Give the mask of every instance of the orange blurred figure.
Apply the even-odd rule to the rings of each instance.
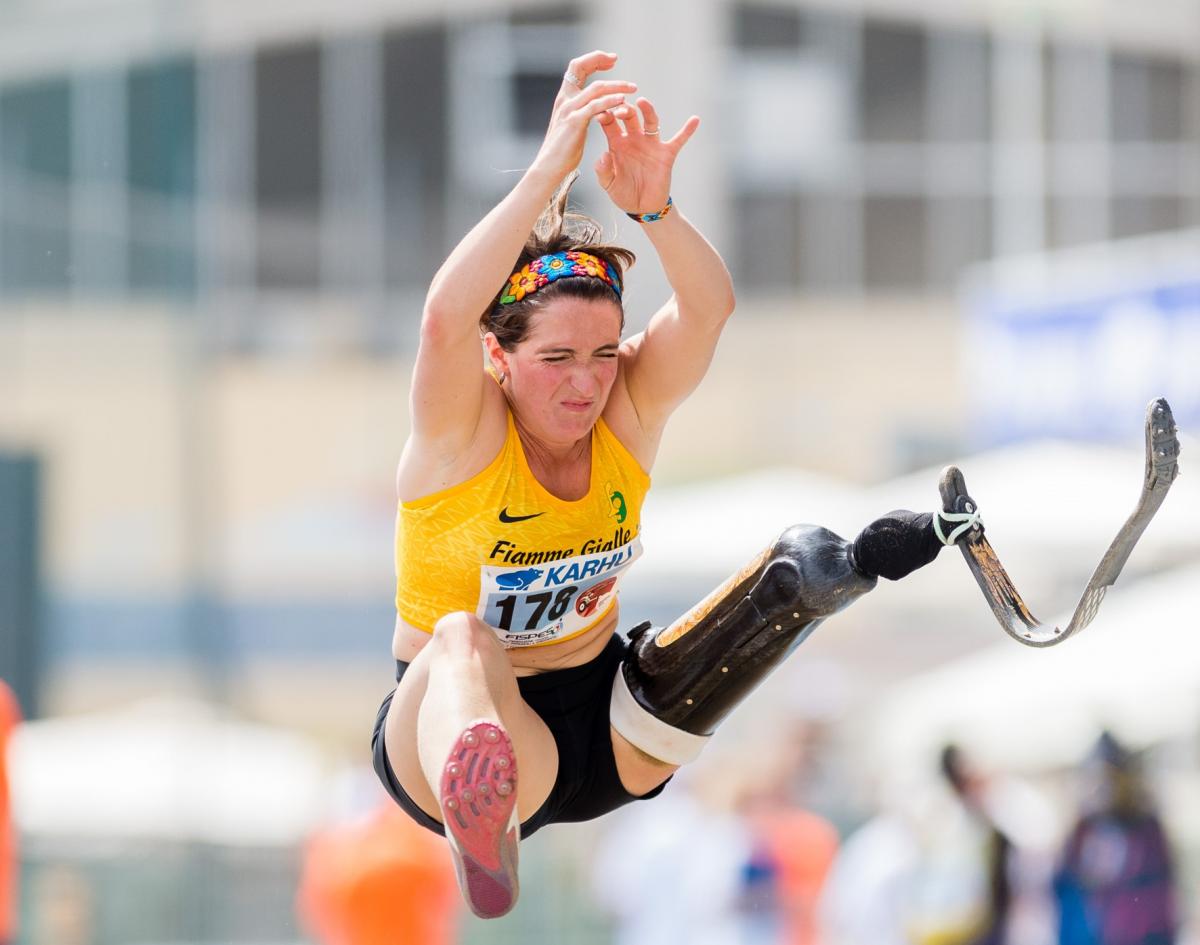
[[[754,766],[755,778],[743,800],[743,811],[754,838],[755,847],[771,877],[772,895],[777,913],[778,945],[819,945],[818,903],[827,876],[839,849],[840,839],[836,828],[824,817],[803,808],[797,797],[807,779],[807,763],[811,755],[820,752],[820,727],[801,718],[787,721],[787,737],[782,748],[777,747],[774,755],[761,755]]]
[[[839,848],[839,838],[835,827],[823,817],[797,807],[779,807],[772,810],[761,810],[751,817],[751,821],[775,866],[777,890],[781,912],[781,945],[815,945],[819,942],[817,916],[817,906],[823,884]]]
[[[17,927],[17,898],[16,893],[17,855],[15,831],[12,821],[10,796],[7,772],[7,758],[10,736],[13,730],[21,720],[20,708],[15,696],[5,682],[0,679],[0,945],[8,945],[16,941]]]
[[[325,828],[311,839],[306,849],[297,905],[303,924],[324,945],[451,945],[456,939],[460,904],[453,866],[445,842],[413,821],[401,810],[389,802],[362,820]]]

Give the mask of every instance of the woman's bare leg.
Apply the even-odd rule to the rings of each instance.
[[[470,723],[482,719],[499,722],[513,742],[519,772],[517,783],[517,811],[522,822],[536,812],[548,797],[557,775],[558,757],[553,737],[544,723],[521,698],[508,656],[493,632],[472,614],[455,612],[437,623],[432,639],[415,658],[397,688],[385,726],[386,750],[394,775],[409,796],[431,817],[443,821],[437,790],[452,747]]]
[[[617,731],[614,727],[610,726],[610,733],[618,775],[623,787],[631,794],[638,796],[646,794],[665,781],[678,770],[679,766],[657,760],[635,746]]]

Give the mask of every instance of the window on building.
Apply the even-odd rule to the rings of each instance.
[[[1183,225],[1184,217],[1183,201],[1176,196],[1115,196],[1111,203],[1111,233],[1113,238],[1129,237],[1177,229]]]
[[[513,56],[513,66],[509,81],[512,130],[517,136],[542,138],[548,123],[552,104],[561,86],[564,66],[561,50],[581,48],[577,42],[579,15],[575,7],[563,5],[513,13],[508,19],[508,28]]]
[[[738,283],[749,292],[785,292],[806,288],[830,292],[857,283],[857,214],[844,194],[854,174],[855,78],[852,66],[858,28],[855,18],[797,8],[793,5],[740,3],[731,10],[735,52],[729,85],[731,99],[742,103],[732,118],[730,142],[736,204],[733,265]]]
[[[1046,240],[1048,248],[1057,248],[1099,242],[1107,238],[1109,226],[1107,200],[1103,193],[1085,195],[1073,194],[1049,195],[1046,202]]]
[[[991,136],[991,46],[986,34],[954,30],[947,30],[930,36],[929,74],[929,134],[936,141],[967,142],[987,142]]]
[[[389,250],[387,255],[388,283],[394,287],[426,286],[448,250],[446,203],[451,169],[449,142],[448,34],[444,25],[429,25],[390,34],[384,44],[384,121],[387,227]],[[419,120],[414,109],[411,89],[421,89]]]
[[[321,51],[315,43],[260,51],[256,63],[256,145],[257,261],[258,283],[264,289],[315,289],[320,280],[321,128]]]
[[[64,290],[69,286],[70,260],[70,194],[71,172],[70,89],[65,79],[10,87],[0,93],[0,290],[13,294]]]
[[[771,193],[759,192],[742,195],[734,220],[734,252],[732,262],[738,284],[756,292],[796,290],[800,285],[800,195],[793,190]]]
[[[449,105],[447,171],[454,183],[447,193],[449,226],[456,232],[466,228],[512,186],[514,171],[527,166],[537,153],[548,123],[553,102],[561,85],[567,51],[584,49],[576,6],[559,6],[533,8],[507,16],[481,16],[451,25],[447,34],[446,69]]]
[[[547,26],[576,26],[579,21],[579,11],[576,5],[568,3],[561,3],[556,5],[539,6],[515,10],[508,15],[507,21],[510,27],[525,28]]]
[[[1045,134],[1048,141],[1071,143],[1096,143],[1108,137],[1105,93],[1108,65],[1107,54],[1103,47],[1077,44],[1057,43],[1044,48],[1044,110]]]
[[[515,131],[520,135],[536,135],[544,133],[549,121],[551,108],[562,83],[562,71],[545,68],[525,68],[512,75],[512,93]]]
[[[196,116],[196,71],[194,62],[190,59],[156,63],[132,69],[127,79],[127,153],[130,241],[128,269],[130,286],[135,290],[156,290],[189,293],[194,289],[196,276],[194,199],[196,190],[197,157]]]
[[[1162,143],[1152,145],[1128,143],[1116,146],[1112,151],[1109,178],[1112,192],[1119,195],[1144,196],[1168,195],[1180,200],[1185,199],[1183,187],[1188,175],[1188,157],[1183,148]]]
[[[803,23],[801,12],[795,7],[738,4],[733,11],[733,31],[736,48],[744,50],[775,50],[784,51],[797,49],[802,43]]]
[[[917,142],[926,137],[926,95],[929,52],[925,33],[922,27],[913,25],[875,23],[867,23],[862,32],[860,91],[861,133],[865,141]]]
[[[863,280],[866,288],[886,290],[904,290],[924,288],[928,280],[927,248],[929,244],[927,200],[919,196],[872,195],[865,198],[863,205]]]
[[[1118,142],[1156,141],[1161,142],[1176,142],[1185,138],[1186,74],[1182,62],[1116,53],[1112,58],[1110,107],[1113,139]]]
[[[989,257],[992,251],[992,201],[989,195],[957,194],[931,198],[928,205],[929,220],[928,225],[930,237],[928,275],[931,284],[941,289],[953,289],[957,284],[965,268]]]
[[[70,280],[72,291],[78,295],[120,297],[127,289],[129,219],[126,182],[127,124],[127,70],[122,66],[108,66],[75,73],[71,76],[70,106],[71,138]]]
[[[799,257],[802,289],[825,293],[834,293],[857,289],[861,284],[862,243],[861,220],[861,199],[837,192],[805,194],[802,200]]]

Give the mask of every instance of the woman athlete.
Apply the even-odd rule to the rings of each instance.
[[[940,548],[928,515],[892,513],[849,542],[813,525],[791,527],[755,561],[668,629],[635,628],[627,643],[618,633],[617,586],[640,552],[640,510],[666,420],[702,379],[735,299],[722,258],[670,199],[672,166],[700,122],[693,116],[670,138],[663,135],[657,110],[627,81],[597,77],[613,67],[617,56],[596,50],[569,63],[538,155],[510,193],[465,236],[434,277],[425,304],[411,394],[411,431],[398,468],[396,687],[381,706],[373,739],[375,768],[390,794],[417,822],[448,837],[465,899],[482,918],[503,915],[517,901],[517,841],[550,822],[587,820],[660,791],[678,765],[694,758],[719,720],[824,618],[874,586],[877,574],[897,578],[932,559]],[[595,223],[564,211],[591,124],[600,125],[608,146],[594,167],[598,182],[616,206],[641,222],[673,292],[643,332],[622,341],[624,274],[634,254],[602,243]]]

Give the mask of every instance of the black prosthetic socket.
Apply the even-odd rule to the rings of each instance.
[[[944,546],[933,530],[933,517],[931,513],[915,513],[905,510],[895,510],[876,520],[862,530],[850,547],[850,563],[856,572],[870,578],[880,576],[895,581],[932,562]]]
[[[785,531],[758,559],[666,629],[650,632],[650,624],[639,625],[631,635],[631,651],[622,668],[630,692],[641,707],[668,725],[696,735],[710,734],[722,719],[825,619],[874,587],[876,580],[853,569],[848,559],[849,542],[825,528],[800,524]]]

